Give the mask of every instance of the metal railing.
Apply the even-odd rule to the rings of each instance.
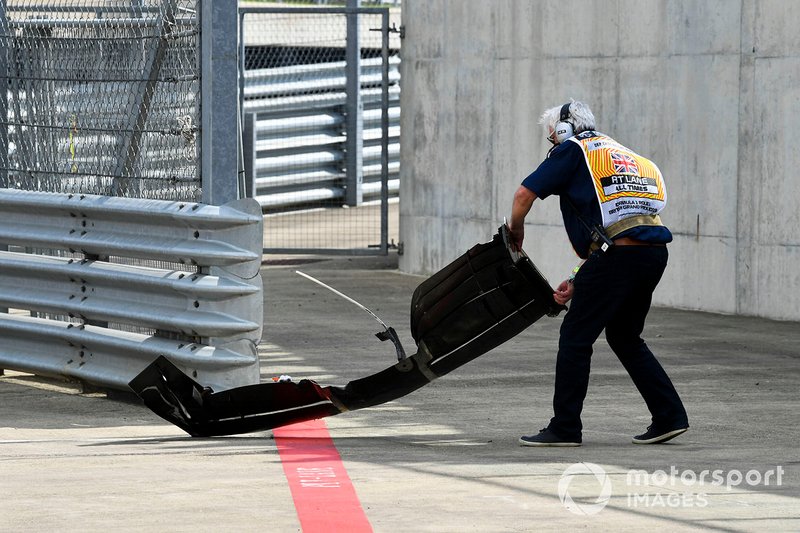
[[[345,142],[345,62],[337,62],[247,71],[245,75],[245,171],[253,196],[266,212],[324,202],[338,201],[340,205],[346,203]],[[362,61],[361,96],[363,107],[362,193],[364,202],[381,198],[383,119],[381,105],[382,62],[379,57]],[[399,141],[400,137],[399,58],[390,59],[389,79],[388,138],[388,191],[390,197],[397,196],[399,189]],[[324,88],[327,92],[320,94],[303,94],[310,87]]]
[[[0,252],[0,305],[9,311],[0,315],[0,367],[40,374],[65,377],[110,388],[127,389],[127,382],[159,355],[167,355],[204,384],[220,389],[259,381],[256,345],[262,335],[262,289],[260,276],[262,223],[261,208],[251,199],[238,200],[221,207],[194,203],[7,190],[0,190],[0,243],[25,250],[48,249],[50,257],[17,251]],[[135,260],[160,261],[185,265],[183,270],[124,264]]]

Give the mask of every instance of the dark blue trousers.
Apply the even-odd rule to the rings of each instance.
[[[666,373],[640,336],[651,304],[652,294],[661,278],[667,264],[668,254],[666,246],[615,246],[605,253],[595,252],[589,257],[576,276],[572,301],[561,328],[556,368],[555,391],[553,403],[554,415],[548,428],[562,439],[581,440],[582,423],[580,417],[588,386],[593,345],[604,329],[609,345],[624,366],[644,400],[652,416],[652,422],[656,428],[671,429],[688,426],[688,418],[680,398]]]

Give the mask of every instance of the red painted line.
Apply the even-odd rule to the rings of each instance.
[[[324,421],[320,419],[277,428],[273,432],[284,471],[289,484],[303,533],[332,532],[346,532],[351,533],[372,532],[371,526],[363,510],[354,488]]]

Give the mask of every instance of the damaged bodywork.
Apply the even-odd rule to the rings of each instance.
[[[129,383],[130,387],[155,413],[194,436],[226,435],[266,430],[292,423],[325,417],[380,404],[402,397],[493,349],[521,332],[544,315],[554,316],[567,308],[554,302],[552,289],[524,252],[514,250],[505,224],[490,242],[476,245],[463,255],[419,285],[412,296],[410,325],[417,352],[407,357],[394,330],[388,327],[377,336],[382,340],[391,340],[396,348],[399,362],[381,372],[347,383],[344,387],[322,386],[311,380],[263,383],[216,392],[199,384],[162,356],[147,367]]]

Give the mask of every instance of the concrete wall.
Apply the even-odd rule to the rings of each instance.
[[[657,162],[665,177],[670,201],[663,217],[675,235],[669,268],[654,298],[659,305],[800,321],[800,151],[792,145],[800,111],[800,2],[777,0],[559,0],[403,0],[402,127],[400,237],[404,245],[399,268],[410,273],[433,273],[476,243],[488,240],[510,211],[512,196],[522,179],[538,165],[549,147],[536,121],[542,110],[573,97],[591,105],[600,130]],[[578,260],[566,239],[555,198],[536,202],[527,222],[525,249],[554,285],[565,277]]]

